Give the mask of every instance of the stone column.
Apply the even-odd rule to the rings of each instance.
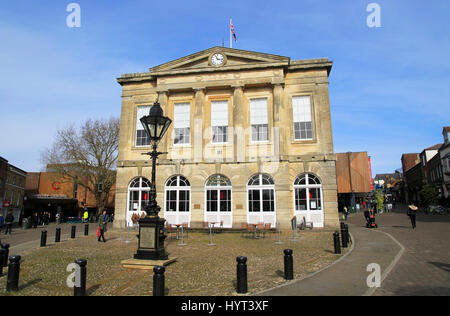
[[[245,162],[246,151],[245,140],[245,135],[244,131],[245,126],[243,98],[243,86],[241,85],[232,86],[233,90],[234,88],[233,95],[233,137],[234,159],[235,162]]]
[[[194,120],[193,129],[194,127],[193,146],[193,157],[194,162],[202,162],[203,160],[204,141],[203,136],[203,118],[205,102],[204,103],[205,97],[205,87],[199,88],[194,88],[195,94]]]
[[[286,146],[287,142],[286,135],[286,130],[287,126],[283,125],[282,121],[283,122],[287,122],[290,120],[285,120],[286,116],[286,107],[283,103],[283,99],[284,89],[282,84],[274,84],[273,89],[273,125],[275,130],[274,134],[274,145],[278,140],[279,148],[279,159],[282,159],[283,156],[286,155]],[[278,133],[275,131],[278,130]]]

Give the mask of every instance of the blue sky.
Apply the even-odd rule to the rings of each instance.
[[[442,141],[442,126],[450,126],[450,2],[446,0],[420,1],[307,0],[285,1],[185,1],[51,0],[31,1],[16,0],[0,2],[0,154],[18,167],[28,171],[41,171],[40,153],[52,143],[56,130],[72,123],[80,123],[89,118],[120,116],[121,90],[115,79],[124,73],[143,72],[151,67],[208,48],[229,42],[229,17],[233,18],[238,41],[234,48],[277,54],[297,59],[327,57],[335,62],[330,77],[330,95],[335,152],[368,151],[373,160],[373,174],[391,172],[401,166],[400,159],[402,153],[416,152]],[[66,24],[66,6],[74,1],[81,6],[81,28],[68,28]],[[381,28],[368,28],[366,6],[374,1],[381,6]]]

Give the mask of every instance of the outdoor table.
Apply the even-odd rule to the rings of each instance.
[[[207,246],[215,246],[215,244],[213,244],[212,237],[212,229],[214,228],[215,224],[221,224],[218,222],[208,222],[208,224],[210,231],[210,244]]]
[[[184,228],[183,224],[175,224],[174,226],[178,227],[177,228],[177,240],[179,239],[178,236],[178,231],[181,226],[181,244],[180,242],[179,246],[185,246],[186,244],[184,242]]]

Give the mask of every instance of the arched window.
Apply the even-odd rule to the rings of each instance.
[[[205,187],[206,198],[205,221],[208,222],[212,222],[221,223],[223,227],[232,228],[232,185],[230,180],[226,176],[220,175],[212,175],[207,181]]]
[[[128,191],[128,212],[143,212],[145,207],[149,202],[149,195],[150,191],[151,183],[148,179],[141,177],[132,180],[129,186]]]
[[[315,227],[323,227],[324,222],[323,209],[323,200],[322,183],[318,177],[310,173],[306,173],[296,178],[294,182],[294,214],[299,217],[299,220],[303,220],[303,216],[307,222],[313,222]]]
[[[276,218],[276,209],[275,186],[273,179],[269,175],[263,174],[257,174],[250,178],[247,185],[248,209],[248,223],[271,223],[274,227]]]
[[[181,224],[188,223],[190,226],[190,204],[191,186],[189,181],[183,176],[179,175],[171,177],[166,183],[165,188],[165,208],[164,217],[168,223],[173,224]]]
[[[182,176],[174,176],[167,181],[165,190],[166,194],[166,212],[190,212],[190,184],[188,180]]]
[[[294,182],[295,198],[295,210],[299,211],[322,210],[322,185],[319,179],[315,175],[311,174],[304,174],[296,178]]]

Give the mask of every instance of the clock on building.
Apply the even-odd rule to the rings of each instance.
[[[217,54],[212,55],[211,60],[211,64],[215,66],[220,66],[224,64],[225,64],[225,57],[224,55],[220,53],[215,53]]]

